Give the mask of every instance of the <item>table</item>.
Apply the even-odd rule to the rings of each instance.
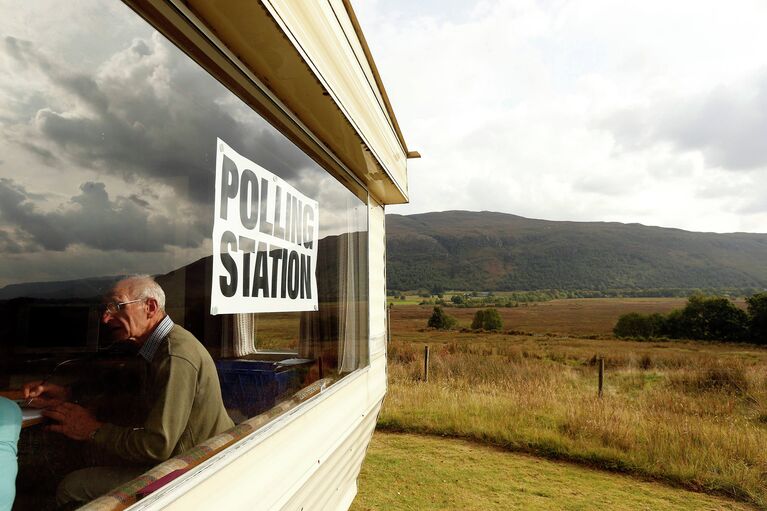
[[[33,426],[41,423],[45,421],[45,417],[42,416],[42,410],[31,408],[22,408],[22,428]],[[4,397],[13,400],[17,402],[24,401],[23,392],[20,388],[16,390],[0,390],[0,397]]]

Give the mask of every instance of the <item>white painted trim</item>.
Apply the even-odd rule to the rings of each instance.
[[[272,0],[260,0],[279,25],[283,32],[320,83],[322,87],[326,90],[338,108],[374,157],[381,168],[403,197],[409,197],[399,181],[379,153],[375,145],[371,143],[365,131],[361,129],[356,120],[351,114],[347,106],[343,102],[326,77],[315,63],[294,32]],[[387,121],[386,125],[390,128],[397,145],[404,155],[405,151],[398,136],[391,123],[386,109],[380,110]],[[329,1],[328,6],[337,19],[338,15]],[[348,36],[339,22],[339,26],[346,37]],[[354,49],[349,45],[350,50],[355,54]]]

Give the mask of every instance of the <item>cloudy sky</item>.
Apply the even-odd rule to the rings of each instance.
[[[278,175],[321,204],[320,238],[355,228],[353,209],[367,210],[352,194],[248,107],[118,1],[74,0],[66,3],[67,24],[61,25],[61,4],[56,0],[40,0],[20,4],[14,0],[0,0],[0,145],[0,286],[20,282],[61,280],[139,272],[164,273],[211,254],[216,139],[221,138],[242,155]]]
[[[618,2],[611,0],[482,0],[355,0],[354,5],[410,148],[421,151],[423,158],[409,163],[411,204],[388,209],[403,214],[450,209],[489,210],[554,220],[635,222],[698,231],[767,233],[767,51],[767,2],[760,0],[709,1],[701,0]]]

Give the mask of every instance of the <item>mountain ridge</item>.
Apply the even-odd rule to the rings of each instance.
[[[647,226],[637,223],[556,221],[525,218],[517,215],[487,211],[479,212],[454,210],[407,215],[387,214],[387,283],[390,289],[428,289],[529,290],[552,289],[575,290],[671,288],[767,288],[767,233],[700,233],[674,228]]]

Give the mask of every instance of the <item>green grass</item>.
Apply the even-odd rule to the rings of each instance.
[[[767,351],[763,347],[705,342],[642,342],[618,340],[601,335],[592,339],[585,336],[591,326],[605,324],[616,309],[606,300],[540,305],[540,315],[515,316],[530,323],[534,332],[539,328],[570,326],[578,337],[547,333],[526,335],[463,331],[442,332],[422,329],[429,311],[414,306],[392,311],[394,338],[389,345],[389,391],[377,425],[382,430],[457,437],[499,446],[505,449],[651,479],[686,489],[731,497],[767,509]],[[597,397],[597,355],[607,360],[604,398]],[[421,381],[424,343],[431,345],[431,366],[429,383]],[[584,316],[583,322],[564,320],[570,310],[569,318]],[[596,324],[592,310],[603,311]]]
[[[747,510],[749,506],[719,498],[669,487],[620,475],[611,474],[567,463],[549,461],[461,440],[376,432],[368,452],[359,481],[359,492],[351,511],[368,511],[475,510],[583,510],[600,509],[623,510]]]

